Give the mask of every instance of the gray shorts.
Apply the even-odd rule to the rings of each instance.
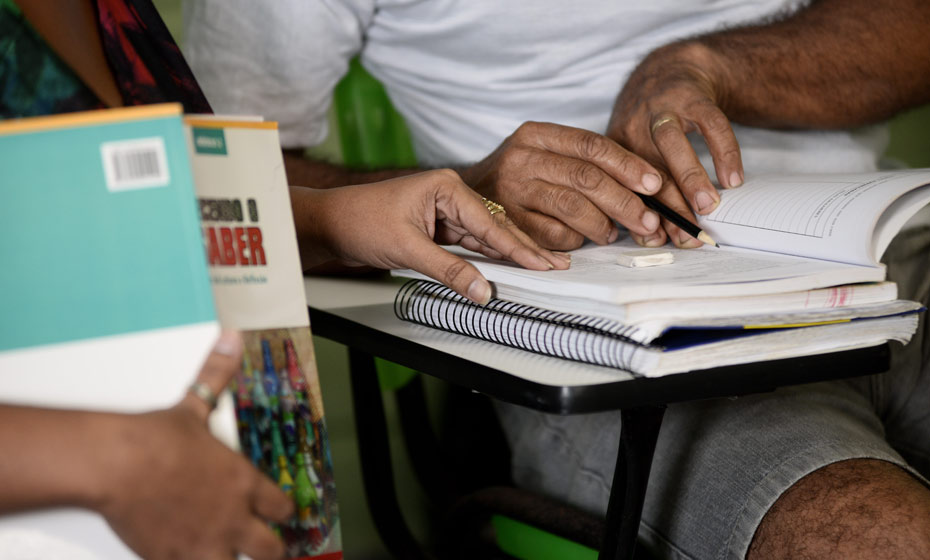
[[[832,463],[855,458],[875,458],[899,465],[924,481],[930,477],[930,340],[925,313],[916,336],[906,348],[894,342],[892,370],[881,375],[785,388],[771,394],[669,405],[658,441],[640,529],[640,540],[661,557],[696,559],[743,559],[762,518],[782,493],[807,474]],[[513,474],[517,484],[549,495],[592,512],[605,514],[619,440],[620,414],[615,412],[568,416],[549,415],[510,405],[499,405],[498,410],[512,448]],[[885,254],[890,277],[899,283],[899,296],[928,304],[930,292],[930,226],[902,232]]]

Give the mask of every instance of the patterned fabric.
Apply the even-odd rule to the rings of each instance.
[[[211,113],[211,109],[178,48],[150,0],[88,0],[94,2],[104,52],[126,106],[164,102],[181,102],[188,113]],[[103,108],[104,104],[57,55],[27,21],[13,0],[0,0],[0,118],[22,117]]]
[[[212,113],[211,109],[186,62],[151,0],[97,0],[96,3],[103,46],[126,104],[145,104],[172,101],[183,103],[186,113]]]
[[[80,81],[67,65],[54,53],[28,23],[13,0],[0,0],[0,119],[43,115],[104,107],[96,95]]]

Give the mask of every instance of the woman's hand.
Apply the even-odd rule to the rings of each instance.
[[[479,195],[464,184],[456,173],[450,170],[435,170],[370,184],[323,190],[292,187],[292,200],[304,267],[335,259],[352,266],[366,265],[384,269],[411,268],[442,282],[460,294],[478,303],[486,303],[491,297],[491,287],[474,266],[441,248],[436,244],[457,244],[492,258],[509,260],[533,270],[566,269],[571,262],[568,256],[543,249],[512,223],[504,213],[491,214]]]
[[[208,432],[206,422],[211,407],[189,392],[180,403],[170,409],[122,418],[110,432],[113,447],[108,465],[101,471],[104,475],[102,497],[96,507],[123,541],[144,558],[166,558],[230,559],[241,553],[257,560],[284,557],[284,546],[268,525],[268,521],[285,522],[293,512],[292,502],[272,481],[254,468],[244,456],[229,449]],[[217,395],[226,385],[241,365],[242,343],[237,333],[225,332],[203,366],[197,381],[206,385]]]
[[[73,505],[99,512],[125,544],[145,559],[195,558],[229,560],[241,552],[257,560],[283,557],[284,546],[268,526],[267,521],[286,521],[293,512],[293,503],[271,480],[254,468],[244,456],[227,448],[208,432],[206,420],[211,407],[198,397],[188,393],[174,408],[143,414],[119,414],[0,405],[0,447],[5,453],[0,465],[0,513]],[[237,332],[224,332],[196,379],[217,394],[239,369],[242,356],[242,343]]]

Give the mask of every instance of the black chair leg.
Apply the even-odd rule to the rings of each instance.
[[[442,450],[429,416],[426,397],[421,374],[419,375],[394,392],[406,450],[417,479],[429,497],[430,505],[440,511],[446,511],[455,498],[454,485],[450,470],[444,459]]]
[[[646,490],[654,452],[657,439],[666,407],[662,406],[648,406],[622,410],[622,424],[617,461],[607,513],[604,539],[598,556],[599,560],[612,560],[622,558],[633,558]]]
[[[432,560],[432,556],[424,550],[411,534],[403,518],[396,495],[383,402],[373,356],[350,347],[349,361],[353,400],[363,478],[366,496],[376,529],[389,552],[396,558],[406,560]],[[617,462],[607,514],[606,529],[598,559],[633,558],[640,519],[654,450],[665,409],[665,406],[649,406],[622,411],[622,423]]]
[[[367,501],[376,529],[389,552],[396,558],[404,560],[428,560],[432,558],[415,540],[404,520],[396,495],[383,402],[373,357],[354,348],[349,348],[349,365],[354,409],[363,480]]]

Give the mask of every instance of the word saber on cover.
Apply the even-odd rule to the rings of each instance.
[[[203,236],[209,265],[232,266],[266,266],[266,257],[262,242],[262,233],[259,225],[229,227],[209,225],[209,222],[245,222],[242,201],[235,199],[200,199],[200,213],[203,224]],[[258,221],[258,208],[255,199],[247,199],[246,204],[249,221],[255,225]]]

